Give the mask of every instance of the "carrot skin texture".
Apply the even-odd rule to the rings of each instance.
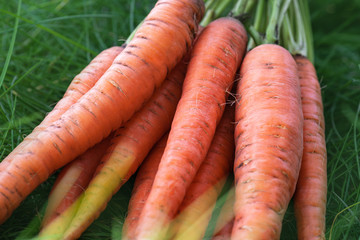
[[[248,52],[244,59],[240,71],[240,80],[237,92],[240,101],[236,104],[235,118],[236,124],[235,131],[235,142],[236,146],[234,167],[235,181],[235,193],[236,199],[234,208],[235,214],[235,220],[232,235],[233,239],[280,239],[282,220],[290,200],[294,192],[300,169],[303,145],[303,118],[301,106],[301,96],[296,64],[290,53],[282,47],[272,44],[263,44]]]
[[[52,111],[48,113],[42,122],[34,129],[32,133],[25,138],[0,164],[0,172],[6,168],[16,154],[22,151],[26,144],[36,137],[37,134],[42,131],[53,122],[55,121],[79,99],[93,86],[111,65],[117,55],[119,55],[123,49],[123,47],[114,46],[110,48],[106,49],[101,52],[77,75],[74,78],[68,87],[63,97],[55,106]]]
[[[85,191],[83,200],[70,226],[64,234],[64,239],[71,239],[78,238],[81,234],[99,215],[105,208],[107,203],[111,198],[129,178],[133,175],[155,143],[169,130],[179,100],[181,96],[182,86],[185,76],[187,64],[187,60],[183,59],[169,75],[167,79],[143,108],[138,112],[121,128],[116,131],[107,150],[95,172],[94,177]]]
[[[162,231],[164,226],[168,225],[170,219],[174,217],[185,195],[186,190],[192,181],[209,148],[217,126],[224,110],[227,93],[231,88],[236,70],[240,64],[244,53],[247,40],[246,32],[241,23],[234,19],[228,18],[223,18],[215,21],[202,30],[193,48],[183,88],[183,93],[176,111],[169,135],[168,143],[161,161],[151,192],[140,217],[136,239],[150,239],[154,237],[159,239],[158,233]]]
[[[320,85],[316,75],[316,71],[312,63],[305,57],[298,55],[294,57],[297,64],[299,77],[301,86],[302,102],[302,106],[304,118],[304,127],[303,131],[304,135],[304,148],[302,161],[299,178],[294,197],[294,206],[298,232],[298,239],[310,240],[319,239],[325,239],[325,222],[326,206],[327,184],[327,158],[325,136],[325,124],[324,119]]]
[[[194,179],[188,189],[184,198],[184,199],[179,208],[179,212],[175,220],[175,227],[176,235],[173,239],[203,239],[207,227],[211,217],[212,212],[218,197],[230,172],[233,165],[234,153],[234,107],[227,104],[222,118],[217,128],[209,150],[205,159],[202,163]]]
[[[184,56],[188,48],[190,48],[196,34],[198,23],[203,16],[204,4],[202,0],[185,0],[179,1],[159,0],[135,35],[133,39],[116,58],[111,66],[91,89],[64,113],[61,118],[54,122],[42,132],[11,160],[11,164],[0,174],[0,223],[4,222],[27,195],[31,193],[38,185],[44,181],[57,169],[63,166],[95,144],[99,142],[124,123],[151,97],[155,89],[159,87],[167,75]]]
[[[65,166],[59,174],[54,184],[49,196],[48,205],[43,218],[42,224],[42,228],[46,227],[52,220],[64,212],[67,208],[73,204],[76,199],[80,196],[89,183],[101,159],[110,143],[111,134],[109,137],[105,139]],[[66,188],[68,191],[64,192]]]
[[[156,174],[160,160],[165,148],[168,136],[166,133],[159,142],[153,147],[151,151],[141,165],[137,174],[134,185],[131,198],[129,202],[127,216],[125,220],[123,225],[122,238],[124,240],[129,239],[133,239],[135,235],[135,231],[139,217],[148,196]]]

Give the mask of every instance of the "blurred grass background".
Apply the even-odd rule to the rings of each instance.
[[[94,56],[102,50],[114,45],[121,45],[136,26],[155,4],[155,0],[124,0],[110,1],[80,0],[76,1],[66,0],[15,0],[0,2],[0,64],[1,68],[0,83],[0,159],[2,159],[34,128],[61,97],[72,78],[84,68]],[[360,161],[359,157],[360,137],[360,27],[360,0],[347,1],[335,0],[330,1],[318,0],[309,2],[314,36],[315,56],[315,64],[322,89],[326,122],[326,135],[328,155],[328,191],[327,218],[327,238],[336,239],[360,239]],[[132,179],[114,196],[107,208],[83,235],[80,239],[115,239],[119,236],[132,186]],[[54,179],[54,176],[35,190],[14,213],[10,219],[0,226],[0,239],[14,239],[33,221],[35,227]],[[296,228],[291,204],[284,220],[282,239],[296,239]]]

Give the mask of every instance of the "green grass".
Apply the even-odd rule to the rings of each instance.
[[[61,97],[70,81],[100,51],[113,45],[121,45],[130,33],[154,5],[155,0],[129,1],[125,0],[109,1],[81,0],[77,1],[59,0],[12,0],[0,5],[0,64],[1,68],[0,83],[0,159],[4,158],[34,128]],[[326,125],[326,135],[328,155],[328,177],[327,230],[326,237],[333,239],[360,239],[360,159],[359,155],[360,141],[360,30],[358,26],[360,19],[360,1],[356,0],[349,1],[335,0],[331,1],[319,0],[310,2],[315,48],[315,64],[322,87]],[[126,210],[133,178],[114,196],[107,208],[83,235],[81,239],[107,239],[119,235]],[[13,239],[33,221],[34,226],[44,204],[56,174],[36,189],[21,205],[7,222],[0,226],[1,239]],[[284,219],[282,239],[296,239],[296,229],[291,205]]]
[[[360,20],[360,15],[354,11],[360,7],[360,1],[338,1],[324,2],[314,0],[312,6],[313,18],[312,16],[316,59],[316,66],[319,78],[323,87],[324,110],[326,122],[326,129],[328,157],[328,188],[327,221],[327,237],[333,239],[359,239],[360,233],[360,206],[355,204],[360,203],[360,165],[359,161],[360,125],[359,118],[360,90],[360,44],[359,37],[360,32],[357,24]]]

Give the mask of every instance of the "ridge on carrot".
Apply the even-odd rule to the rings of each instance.
[[[135,172],[153,146],[169,129],[179,100],[181,96],[183,82],[185,77],[187,62],[186,58],[179,63],[152,97],[141,110],[136,113],[125,125],[116,131],[110,143],[110,147],[107,149],[96,170],[93,178],[83,195],[83,199],[76,214],[68,228],[65,232],[63,238],[68,239],[77,238],[100,214],[110,199],[120,188]]]
[[[231,89],[235,75],[245,51],[247,38],[245,30],[240,22],[231,18],[221,18],[212,22],[203,29],[194,46],[183,87],[183,93],[177,108],[170,130],[168,142],[150,193],[140,217],[137,230],[136,239],[161,239],[161,233],[169,223],[170,219],[174,217],[185,195],[186,190],[191,183],[200,165],[205,158],[215,132],[216,127],[222,117],[228,93]]]
[[[279,239],[280,235],[283,217],[294,192],[300,169],[303,141],[303,116],[301,106],[300,82],[297,73],[297,66],[291,54],[281,46],[273,44],[263,44],[256,47],[247,53],[240,68],[240,79],[237,91],[239,100],[236,106],[235,119],[236,123],[235,132],[235,142],[236,146],[234,167],[235,181],[235,194],[236,198],[234,207],[235,219],[231,238],[238,239]]]
[[[99,142],[124,123],[150,98],[155,89],[159,87],[167,75],[183,57],[192,44],[196,34],[199,22],[203,15],[204,9],[203,0],[185,0],[179,1],[159,0],[137,31],[134,37],[126,47],[116,58],[111,66],[102,76],[96,84],[73,105],[57,120],[40,133],[14,156],[9,161],[0,173],[0,223],[4,222],[27,195],[31,193],[37,186],[43,182],[57,169],[63,166],[95,144]]]

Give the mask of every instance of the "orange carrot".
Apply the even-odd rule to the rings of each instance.
[[[235,181],[235,193],[236,199],[234,208],[235,214],[235,220],[232,235],[233,239],[279,239],[282,225],[282,220],[290,200],[293,195],[298,177],[301,163],[303,141],[302,140],[303,120],[300,87],[296,64],[290,53],[284,48],[274,44],[263,44],[248,52],[244,59],[240,72],[240,80],[237,92],[240,98],[236,107],[235,120],[237,124],[235,128],[235,142],[236,146],[234,167]]]
[[[96,84],[73,105],[57,120],[39,134],[9,161],[11,162],[0,174],[0,223],[5,221],[26,196],[30,193],[52,173],[103,139],[129,119],[151,96],[155,89],[159,87],[167,75],[183,57],[192,44],[197,30],[198,23],[202,17],[204,10],[204,3],[200,0],[159,0],[137,31],[134,37],[122,52],[117,56],[112,65],[102,76]]]
[[[50,124],[56,120],[67,110],[79,99],[93,87],[100,78],[109,68],[113,62],[116,57],[122,52],[124,48],[119,46],[115,46],[101,52],[98,56],[93,59],[88,66],[75,77],[68,87],[62,99],[55,105],[54,109],[50,112],[36,129],[43,130]]]
[[[195,177],[185,195],[184,199],[179,208],[179,213],[175,219],[174,230],[176,231],[176,235],[173,239],[202,239],[205,233],[213,211],[216,201],[233,166],[234,154],[234,106],[228,105],[225,109],[223,116],[217,128],[209,150],[205,159],[201,165]]]
[[[169,135],[169,139],[150,193],[140,217],[136,235],[136,239],[146,239],[150,238],[161,239],[158,235],[169,223],[170,219],[174,217],[184,197],[186,192],[203,160],[205,159],[217,126],[224,111],[226,98],[233,82],[236,70],[239,66],[245,50],[247,38],[245,30],[239,21],[229,18],[222,18],[213,22],[203,29],[194,46],[183,88],[183,93],[177,108]]]
[[[45,213],[42,222],[42,228],[46,227],[52,220],[63,213],[68,207],[72,205],[85,189],[89,183],[99,163],[110,143],[111,134],[109,137],[105,139],[65,166],[58,175],[50,193]]]
[[[115,132],[114,136],[111,141],[110,146],[101,160],[93,178],[84,193],[84,197],[76,214],[69,227],[64,234],[64,239],[70,239],[77,238],[99,215],[111,198],[120,188],[135,172],[155,143],[169,130],[182,90],[182,84],[185,77],[187,64],[187,60],[184,60],[171,72],[163,84],[155,93],[148,103],[121,128]]]
[[[91,88],[92,88],[99,79],[111,65],[116,56],[120,54],[124,47],[115,46],[104,50],[100,53],[77,75],[74,78],[67,89],[63,97],[55,106],[51,112],[47,114],[43,121],[33,130],[32,134],[25,138],[0,164],[0,172],[5,169],[16,154],[21,152],[27,143],[31,142],[32,139],[36,138],[36,135],[42,131],[53,122],[56,120],[78,100],[82,96]]]
[[[302,106],[304,118],[303,138],[304,146],[302,162],[299,178],[294,197],[294,206],[298,232],[298,239],[325,239],[325,223],[326,205],[327,183],[327,159],[325,137],[325,127],[320,85],[316,75],[316,70],[310,61],[305,57],[299,55],[294,57],[297,64],[301,87],[302,101]]]
[[[133,188],[132,195],[128,207],[128,213],[123,225],[122,238],[123,240],[128,239],[133,239],[135,235],[135,231],[140,213],[150,192],[151,187],[157,171],[160,160],[165,148],[168,135],[169,134],[165,134],[160,141],[156,144],[143,162],[136,176],[135,182]]]

